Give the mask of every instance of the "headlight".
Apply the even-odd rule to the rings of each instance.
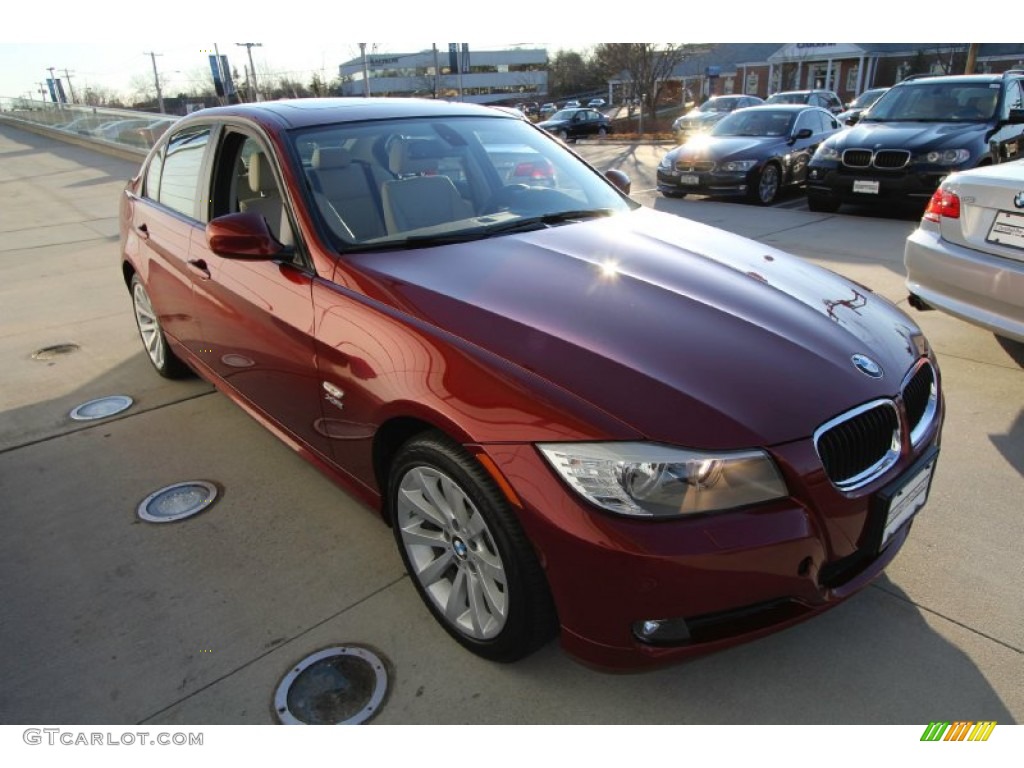
[[[672,156],[669,155],[664,156],[659,164],[659,168],[664,169],[670,169],[673,164]]]
[[[929,152],[916,158],[919,162],[923,161],[929,164],[946,165],[957,165],[965,162],[970,159],[970,151],[962,148]]]
[[[729,452],[704,452],[651,443],[550,443],[537,445],[542,454],[567,484],[584,499],[611,512],[634,517],[662,518],[741,507],[788,496],[784,481],[770,457],[760,450]]]
[[[731,161],[723,163],[718,166],[718,170],[729,172],[746,172],[756,166],[758,161],[754,158],[749,160],[745,160]]]
[[[818,147],[811,161],[838,161],[840,158],[840,153],[834,148],[825,144],[823,144]]]

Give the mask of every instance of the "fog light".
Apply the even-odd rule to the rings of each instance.
[[[673,619],[651,620],[638,621],[633,624],[633,632],[636,638],[642,642],[654,645],[671,645],[684,643],[690,641],[690,633],[685,620],[680,618]]]

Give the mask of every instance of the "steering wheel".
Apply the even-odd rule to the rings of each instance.
[[[494,213],[505,210],[512,210],[524,203],[531,187],[523,183],[514,183],[502,187],[488,200],[483,209],[484,214]]]

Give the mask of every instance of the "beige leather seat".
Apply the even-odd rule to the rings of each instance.
[[[314,152],[309,177],[315,193],[320,193],[328,200],[355,238],[362,240],[385,236],[386,232],[384,220],[381,209],[381,194],[380,187],[390,176],[368,165],[353,161],[349,152],[342,148],[317,148]]]
[[[393,234],[460,220],[472,216],[472,207],[462,198],[454,184],[447,176],[438,175],[439,161],[444,147],[438,142],[419,140],[405,141],[400,139],[390,148],[389,155],[391,170],[401,178],[384,182],[381,192],[385,223],[389,234]]]
[[[286,246],[293,246],[294,238],[281,195],[269,161],[263,152],[255,152],[250,159],[248,169],[248,181],[250,189],[256,196],[238,201],[241,212],[255,213],[264,217],[271,232],[278,241]]]

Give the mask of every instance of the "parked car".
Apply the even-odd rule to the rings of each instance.
[[[846,105],[846,109],[837,115],[841,123],[845,125],[854,125],[859,119],[863,112],[871,107],[888,89],[888,87],[869,89],[862,93],[852,101]]]
[[[666,154],[657,168],[657,187],[664,196],[679,198],[691,193],[710,195],[744,195],[754,202],[765,205],[773,203],[783,186],[803,184],[806,176],[807,163],[819,144],[842,127],[832,114],[817,107],[795,105],[763,106],[735,110],[715,124],[708,134],[698,135]]]
[[[574,99],[566,102],[563,108],[566,109],[579,108],[582,106],[579,100]]]
[[[554,114],[546,120],[537,123],[538,127],[548,131],[567,141],[596,136],[602,136],[612,133],[612,126],[609,118],[596,110],[587,108],[565,108]]]
[[[834,212],[843,202],[888,205],[907,201],[924,206],[948,173],[1020,158],[1024,149],[1024,72],[1014,71],[1001,74],[925,77],[906,80],[890,88],[855,125],[823,143],[811,161],[807,182],[808,205],[813,211]]]
[[[538,113],[543,116],[553,114],[558,111],[558,107],[556,103],[550,102],[542,105]]]
[[[871,583],[895,557],[926,500],[936,460],[944,409],[938,366],[922,331],[888,299],[783,251],[634,203],[620,170],[601,174],[531,123],[483,106],[430,100],[358,99],[272,101],[202,110],[184,118],[158,142],[120,198],[120,263],[145,353],[158,373],[171,377],[193,369],[384,518],[416,590],[444,630],[484,658],[511,662],[560,633],[564,648],[593,664],[614,668],[644,667],[724,648],[819,614]],[[553,166],[556,174],[535,187],[523,173],[512,183],[495,167],[506,147]]]
[[[921,309],[934,308],[985,328],[1000,336],[1024,343],[1024,159],[960,172],[947,176],[933,195],[917,230],[907,238],[904,258],[911,305]]]
[[[607,104],[606,100],[602,98],[594,98],[587,102],[587,107],[599,109],[603,107]]]
[[[764,100],[756,96],[740,95],[730,95],[711,98],[701,105],[696,107],[673,121],[672,128],[681,142],[694,134],[706,132],[720,120],[735,110],[763,104]]]
[[[834,114],[840,114],[843,110],[843,104],[836,93],[829,90],[813,89],[809,90],[796,90],[776,93],[768,97],[766,104],[806,104],[823,108],[828,110]]]

